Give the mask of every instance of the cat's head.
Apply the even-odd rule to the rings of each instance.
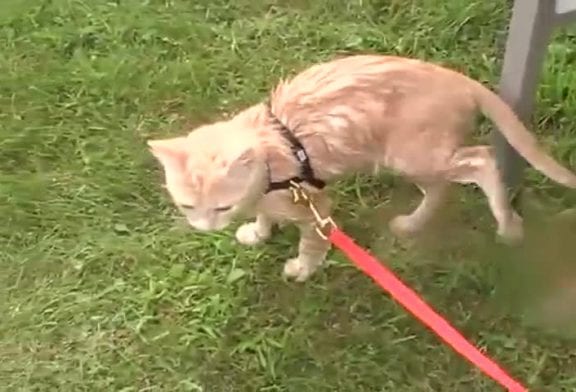
[[[163,167],[165,178],[165,186],[177,207],[185,216],[189,224],[195,228],[204,231],[219,230],[224,228],[240,213],[255,202],[262,193],[266,179],[266,167],[263,160],[259,157],[257,149],[249,140],[235,137],[233,132],[225,132],[224,125],[213,125],[200,128],[187,136],[156,140],[151,140],[147,142],[151,152]]]

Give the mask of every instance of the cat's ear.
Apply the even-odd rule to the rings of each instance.
[[[255,157],[255,152],[253,148],[247,148],[241,152],[237,155],[235,159],[235,163],[246,166],[251,164],[255,161],[256,155]]]
[[[255,151],[251,148],[247,148],[239,153],[233,160],[229,166],[228,173],[231,176],[245,177],[245,175],[251,171],[255,162],[256,158]]]
[[[165,169],[170,171],[177,170],[182,170],[185,166],[187,155],[187,137],[174,137],[176,138],[153,140],[148,140],[147,144],[152,154],[162,165]]]

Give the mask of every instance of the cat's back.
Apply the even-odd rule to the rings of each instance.
[[[304,70],[292,78],[279,83],[272,95],[272,104],[282,111],[286,105],[300,106],[319,101],[323,98],[328,98],[362,86],[367,87],[363,81],[374,79],[390,68],[402,68],[408,65],[409,60],[392,56],[358,55],[338,59],[323,63],[315,64]]]
[[[314,65],[303,71],[291,79],[279,83],[271,96],[271,105],[277,116],[287,123],[301,122],[305,118],[310,118],[344,105],[350,108],[367,109],[371,106],[379,106],[388,104],[409,92],[427,91],[441,91],[437,87],[444,84],[457,73],[434,64],[415,59],[394,56],[376,55],[354,55]]]

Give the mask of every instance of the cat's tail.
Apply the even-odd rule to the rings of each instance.
[[[536,169],[553,180],[567,187],[576,189],[576,175],[556,161],[555,159],[543,150],[535,136],[526,128],[513,111],[498,95],[488,89],[480,83],[472,80],[474,94],[480,109],[484,115],[493,121],[510,145],[525,159]]]

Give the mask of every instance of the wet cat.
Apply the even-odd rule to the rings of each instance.
[[[284,275],[303,282],[322,264],[330,245],[315,232],[310,210],[292,202],[288,179],[298,182],[315,195],[321,213],[328,214],[331,204],[323,189],[324,184],[347,174],[373,171],[379,167],[388,168],[416,184],[423,194],[422,202],[411,214],[398,216],[390,222],[391,230],[398,235],[409,235],[421,230],[437,209],[451,183],[474,183],[485,193],[497,224],[497,234],[506,241],[516,241],[522,238],[522,220],[510,206],[491,146],[464,146],[476,114],[480,111],[495,123],[512,146],[535,168],[557,182],[571,188],[576,188],[576,176],[540,149],[535,138],[501,99],[481,84],[458,72],[419,60],[392,56],[358,55],[314,65],[290,80],[283,81],[273,90],[268,101],[245,109],[229,120],[202,126],[184,136],[148,142],[151,152],[163,166],[167,188],[173,200],[192,226],[201,230],[221,230],[242,212],[256,217],[254,221],[245,224],[237,230],[236,237],[242,244],[253,245],[269,238],[274,223],[289,221],[297,223],[301,234],[297,257],[286,261]]]

